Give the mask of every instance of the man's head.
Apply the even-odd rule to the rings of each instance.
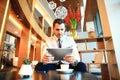
[[[65,29],[66,24],[64,20],[62,19],[55,19],[53,23],[53,31],[55,36],[59,38],[64,35],[65,31],[66,27]]]

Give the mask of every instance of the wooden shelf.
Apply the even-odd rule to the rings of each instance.
[[[93,42],[98,40],[102,40],[104,38],[102,37],[98,37],[94,38],[83,38],[75,39],[76,42],[82,41]]]
[[[104,62],[100,63],[84,63],[89,65],[92,64],[109,64],[107,63]]]
[[[114,52],[114,49],[106,49],[107,53],[108,51],[113,52]]]
[[[101,39],[105,38],[106,39],[111,39],[111,36],[107,36],[105,37],[99,37],[87,38],[77,38],[74,40],[90,40]]]
[[[74,40],[86,40],[84,39],[88,40],[101,39],[105,38],[106,39],[111,39],[111,36],[106,36],[104,37],[99,37],[87,38],[77,38]]]
[[[112,37],[111,36],[107,36],[103,38],[105,38],[105,40],[112,40]]]
[[[92,52],[90,53],[95,52],[101,52],[106,51],[104,49],[101,49],[97,50],[79,50],[79,53],[85,53]]]

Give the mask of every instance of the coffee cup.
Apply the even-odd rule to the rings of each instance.
[[[66,70],[69,69],[69,64],[61,64],[60,66],[62,70]]]

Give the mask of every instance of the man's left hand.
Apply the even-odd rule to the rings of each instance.
[[[63,59],[71,64],[74,64],[76,61],[75,57],[73,56],[75,55],[69,54],[65,55],[65,57]]]

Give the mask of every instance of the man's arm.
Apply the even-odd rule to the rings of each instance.
[[[41,58],[43,63],[47,64],[48,63],[52,63],[52,62],[54,59],[54,57],[48,53],[47,48],[48,48],[46,43],[43,47],[42,52],[42,57]]]
[[[76,44],[73,38],[69,38],[69,43],[71,44],[69,44],[73,50],[71,54],[65,55],[64,60],[70,63],[71,64],[75,64],[80,61],[80,57],[78,51]]]
[[[80,61],[80,56],[78,52],[77,46],[73,38],[72,40],[72,47],[73,45],[72,49],[73,47],[73,51],[72,54],[76,57],[74,58],[78,61]]]

